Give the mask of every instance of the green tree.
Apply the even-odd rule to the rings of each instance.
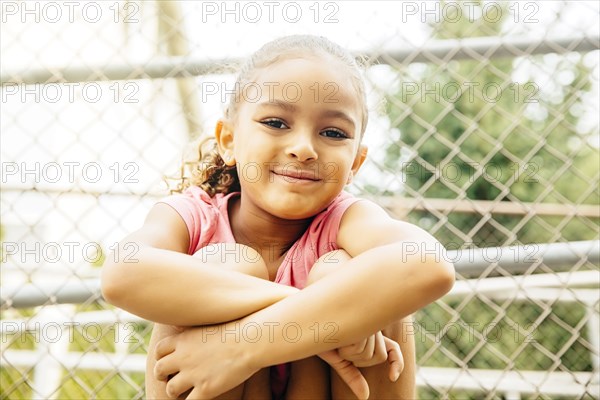
[[[451,61],[444,65],[428,64],[415,75],[409,67],[399,70],[401,90],[389,97],[387,113],[400,134],[386,151],[385,168],[403,172],[404,190],[407,196],[448,199],[460,198],[514,202],[574,204],[599,204],[598,187],[598,166],[600,161],[598,148],[590,144],[597,133],[595,126],[587,132],[577,132],[585,105],[585,96],[591,89],[589,69],[584,65],[581,54],[551,57],[553,65],[542,55],[525,59],[503,58]],[[434,234],[444,243],[461,244],[470,241],[481,247],[509,244],[593,239],[598,237],[598,224],[585,217],[561,216],[554,217],[494,215],[485,221],[480,214],[450,213]],[[502,20],[495,22],[481,18],[471,21],[464,17],[453,23],[447,18],[432,26],[435,37],[442,40],[482,36],[500,36],[504,20],[510,13],[504,8]],[[517,68],[534,76],[536,69],[554,67],[549,81],[543,84],[530,77],[530,81],[520,84],[512,81]],[[439,217],[427,212],[414,212],[409,216],[416,224],[427,218],[435,223]]]

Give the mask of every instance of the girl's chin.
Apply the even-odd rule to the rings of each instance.
[[[312,218],[326,208],[327,204],[319,205],[315,204],[305,205],[304,206],[300,203],[291,201],[286,204],[282,204],[278,202],[280,204],[266,204],[266,210],[271,214],[281,219],[294,220],[299,220]]]

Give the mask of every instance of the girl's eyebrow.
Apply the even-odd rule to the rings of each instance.
[[[273,99],[264,101],[257,104],[258,109],[267,108],[271,108],[273,107],[282,109],[289,112],[294,112],[297,108],[295,104],[280,100]],[[344,120],[350,124],[351,124],[353,129],[357,128],[355,120],[343,111],[335,109],[328,109],[320,112],[321,116],[329,118],[336,118]]]
[[[349,123],[352,127],[355,130],[356,126],[355,120],[346,113],[340,110],[330,109],[332,110],[324,110],[322,113],[323,116],[331,118],[336,118],[344,120]]]

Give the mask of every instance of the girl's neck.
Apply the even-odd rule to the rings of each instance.
[[[229,219],[233,235],[237,242],[251,247],[258,251],[267,262],[272,262],[282,257],[303,234],[305,232],[312,221],[312,218],[300,220],[286,220],[267,214],[263,210],[253,209],[244,206],[240,196],[233,196],[230,200],[228,206]]]

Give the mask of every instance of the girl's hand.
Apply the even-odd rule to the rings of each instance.
[[[387,360],[389,364],[389,378],[393,383],[397,380],[404,367],[404,360],[398,343],[386,337],[380,331],[357,343],[339,348],[338,353],[341,358],[351,362],[357,367],[368,367],[380,364]]]
[[[186,328],[181,332],[163,339],[156,345],[156,354],[157,362],[154,369],[154,375],[157,380],[167,381],[166,392],[169,398],[175,398],[191,389],[187,400],[213,398],[234,388],[248,379],[260,369],[251,365],[248,355],[248,349],[243,345],[244,341],[236,341],[233,333],[227,338],[222,338],[222,334],[225,325],[217,325]],[[233,330],[225,332],[236,332]]]
[[[167,382],[166,393],[172,399],[191,390],[186,399],[190,400],[197,399],[213,398],[231,389],[244,382],[261,368],[251,364],[252,347],[244,346],[245,341],[236,340],[235,333],[240,328],[233,322],[228,324],[183,328],[181,332],[163,339],[157,343],[155,352],[157,360],[154,370],[155,379]],[[369,388],[366,380],[357,367],[351,362],[342,358],[335,349],[318,355],[324,360],[328,362],[359,399],[368,398]],[[226,337],[222,337],[223,332],[227,333]]]
[[[334,349],[323,353],[318,354],[318,356],[329,364],[336,372],[339,376],[348,386],[357,397],[359,399],[368,399],[370,394],[368,383],[358,368],[351,362],[343,358],[339,355],[338,350]]]

